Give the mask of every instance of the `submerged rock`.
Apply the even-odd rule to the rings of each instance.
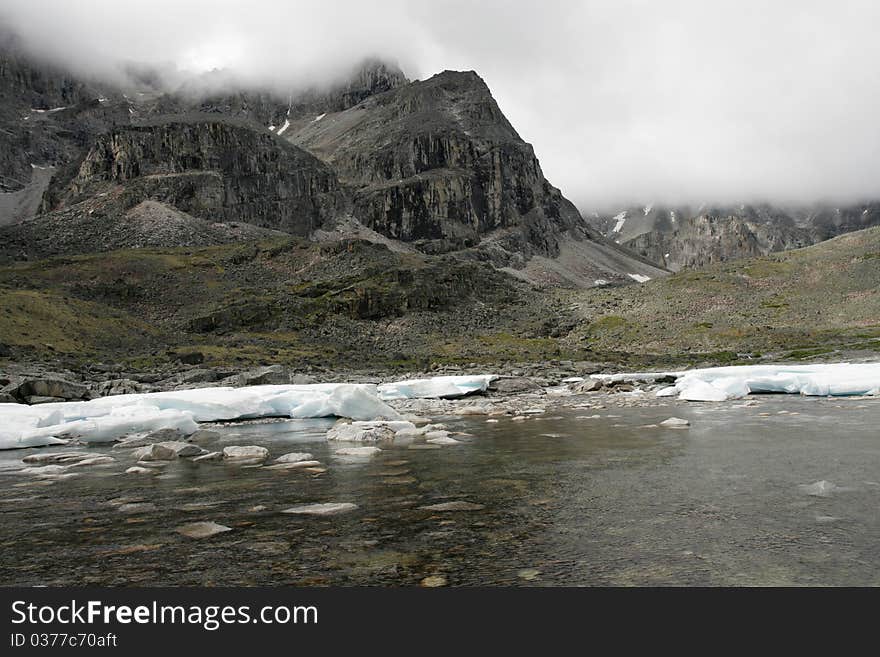
[[[265,467],[266,470],[284,470],[305,469],[317,467],[321,465],[320,461],[312,460],[304,460],[306,461],[285,462],[273,464]]]
[[[190,523],[177,527],[175,531],[189,538],[200,539],[210,537],[225,532],[232,531],[232,528],[210,521]]]
[[[308,461],[313,459],[313,455],[310,453],[292,452],[282,455],[274,460],[275,463],[293,463],[303,461]]]
[[[28,464],[49,464],[70,462],[90,458],[91,455],[86,452],[53,452],[51,453],[38,453],[29,455],[23,458],[22,462]]]
[[[690,422],[685,419],[675,417],[671,417],[659,423],[659,425],[668,428],[687,428],[690,426]]]
[[[289,514],[324,516],[330,516],[345,513],[356,510],[359,507],[353,503],[316,503],[312,504],[305,504],[299,505],[282,510],[282,513]]]
[[[819,497],[829,497],[840,488],[832,482],[824,480],[820,480],[812,484],[800,486],[800,489],[807,495]]]
[[[426,506],[419,507],[420,509],[432,511],[472,511],[481,510],[485,508],[483,504],[478,504],[465,501],[452,501]]]
[[[141,474],[154,475],[159,473],[159,471],[155,469],[148,468],[140,466],[132,466],[125,471],[126,474]]]
[[[382,422],[368,423],[360,422],[362,423],[339,423],[330,429],[327,433],[327,440],[334,441],[359,442],[384,442],[393,441],[395,436],[396,432],[393,428]]]
[[[371,457],[381,453],[382,450],[376,447],[352,447],[350,448],[344,448],[336,450],[335,454],[338,456]]]
[[[223,460],[224,456],[222,452],[217,451],[213,451],[197,456],[191,460],[195,463],[195,462],[218,461]]]
[[[268,456],[268,449],[260,446],[249,445],[251,446],[232,446],[224,447],[223,452],[223,456],[224,460],[243,464],[262,463]]]

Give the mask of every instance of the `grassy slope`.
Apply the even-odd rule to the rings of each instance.
[[[584,321],[568,338],[569,345],[605,352],[660,354],[673,358],[696,353],[709,354],[709,361],[737,360],[736,354],[773,352],[784,357],[800,358],[840,349],[880,349],[880,227],[852,233],[800,250],[690,270],[640,286],[583,292],[575,297]]]
[[[544,337],[553,311],[527,287],[484,265],[393,252],[384,247],[355,241],[323,246],[281,237],[267,242],[184,249],[139,249],[17,263],[0,268],[0,342],[14,348],[18,360],[45,359],[61,353],[70,361],[111,360],[148,368],[173,358],[173,352],[199,350],[211,365],[239,365],[266,362],[332,364],[351,367],[373,363],[404,366],[428,360],[531,360],[557,356],[558,344]]]

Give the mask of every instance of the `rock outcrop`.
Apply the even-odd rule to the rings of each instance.
[[[307,235],[343,207],[337,179],[332,170],[308,153],[269,134],[240,124],[198,118],[120,128],[100,137],[86,156],[67,189],[66,198],[76,202],[106,191],[114,185],[126,185],[131,204],[147,198],[163,202],[191,215],[220,222],[239,221],[300,235]]]
[[[514,252],[558,255],[561,233],[577,229],[582,220],[574,206],[546,181],[532,147],[522,140],[504,116],[483,81],[475,73],[446,71],[425,81],[413,83],[370,98],[352,108],[310,123],[289,138],[331,164],[344,182],[354,187],[354,214],[364,225],[395,239],[414,242],[424,251],[435,253],[476,246],[489,237]]]

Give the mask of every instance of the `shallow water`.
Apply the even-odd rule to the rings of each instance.
[[[880,400],[766,397],[754,408],[735,402],[601,410],[565,409],[517,423],[506,417],[487,425],[485,417],[437,418],[452,429],[472,433],[463,445],[433,449],[388,448],[373,459],[338,459],[322,437],[330,421],[288,421],[222,426],[219,445],[256,444],[269,448],[272,458],[291,451],[309,451],[328,468],[322,475],[175,461],[157,478],[121,474],[133,461],[125,449],[89,448],[120,459],[113,467],[84,469],[81,477],[47,484],[18,473],[21,458],[37,449],[0,452],[0,584],[211,585],[415,585],[427,576],[442,575],[450,585],[879,585],[880,574]],[[282,509],[309,502],[355,502],[360,508],[343,516],[315,517],[281,514]],[[227,525],[233,530],[207,539],[189,539],[174,531],[181,524],[205,519]],[[483,510],[431,511],[419,507],[458,500],[484,505]],[[672,415],[692,420],[690,430],[642,428]],[[807,486],[823,479],[836,485],[826,496],[810,495]],[[156,507],[132,514],[119,511],[122,502],[150,502]]]

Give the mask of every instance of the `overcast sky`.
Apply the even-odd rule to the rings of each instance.
[[[396,60],[411,78],[424,78],[445,69],[474,69],[486,80],[499,104],[524,139],[532,143],[548,178],[583,209],[626,203],[828,199],[849,200],[880,195],[880,2],[873,0],[724,0],[443,1],[274,0],[1,0],[0,15],[33,48],[81,69],[107,75],[126,60],[170,64],[197,71],[226,67],[253,81],[298,84],[333,77],[363,56],[374,54]]]

